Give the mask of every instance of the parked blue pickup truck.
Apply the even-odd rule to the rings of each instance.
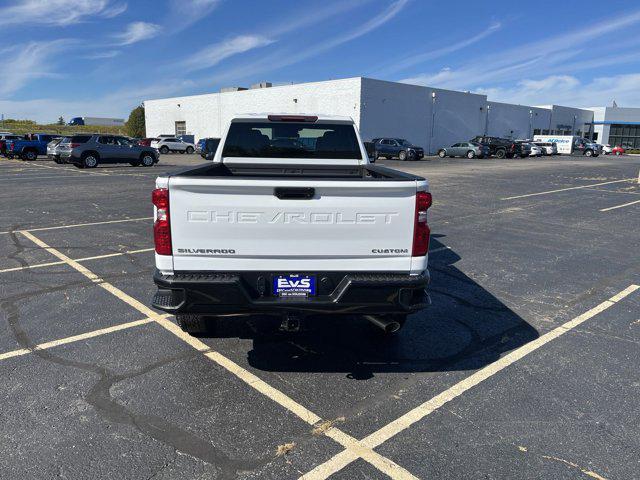
[[[18,157],[24,160],[35,160],[40,155],[47,155],[47,144],[56,136],[48,134],[35,134],[30,136],[32,138],[30,139],[8,140],[6,146],[6,154],[7,158],[11,158]]]

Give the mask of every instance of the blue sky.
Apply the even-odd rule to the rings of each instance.
[[[563,2],[540,0],[532,2],[460,0],[260,0],[0,0],[0,55],[4,63],[0,71],[0,112],[7,117],[53,121],[60,116],[127,116],[131,109],[145,99],[213,92],[226,85],[248,85],[266,80],[276,84],[361,76],[485,93],[493,100],[527,104],[561,104],[586,107],[610,105],[614,99],[619,106],[640,106],[640,4],[636,0]]]

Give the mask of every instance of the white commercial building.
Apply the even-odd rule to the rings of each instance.
[[[621,146],[627,149],[640,149],[640,108],[625,108],[614,106],[612,107],[599,107],[593,108],[594,112],[594,132],[596,136],[596,141],[603,144],[608,144],[612,146]]]
[[[532,138],[534,134],[565,134],[588,135],[592,127],[594,111],[553,105],[540,107],[517,105],[488,101],[486,95],[455,91],[359,77],[344,79],[278,86],[262,83],[248,89],[232,88],[215,93],[144,101],[147,136],[152,137],[163,134],[193,135],[196,140],[207,137],[220,137],[229,120],[238,114],[251,113],[297,113],[341,115],[353,118],[365,140],[380,137],[394,137],[405,138],[433,153],[439,148],[480,135],[500,136],[514,139]]]

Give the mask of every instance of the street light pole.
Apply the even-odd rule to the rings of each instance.
[[[571,134],[572,136],[575,135],[575,126],[577,117],[578,116],[574,114],[573,117],[572,131]]]
[[[489,118],[491,107],[490,105],[487,105],[486,110],[486,115],[485,128],[484,135],[487,136],[488,134]]]
[[[533,115],[533,109],[532,111],[530,108],[529,113],[530,118],[529,125],[528,139],[531,139],[532,137],[532,133]]]
[[[432,99],[432,113],[431,124],[429,142],[429,146],[428,148],[429,154],[432,154],[432,145],[434,133],[435,115],[436,97],[436,93],[432,91],[431,95]]]

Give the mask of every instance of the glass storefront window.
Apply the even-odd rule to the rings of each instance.
[[[640,125],[634,125],[612,124],[610,128],[609,140],[608,143],[613,146],[621,146],[624,148],[640,148]]]

